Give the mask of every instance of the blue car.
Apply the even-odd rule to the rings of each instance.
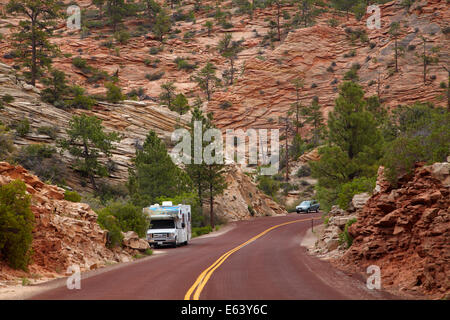
[[[313,212],[311,211],[319,212],[320,206],[320,205],[317,201],[313,200],[309,200],[307,201],[303,201],[300,205],[296,206],[296,212],[298,213],[302,213],[302,212],[306,213]]]

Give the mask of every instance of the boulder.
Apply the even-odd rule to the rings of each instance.
[[[123,237],[123,242],[122,242],[124,246],[131,249],[140,251],[144,251],[150,248],[150,247],[149,243],[145,240],[140,238],[139,237],[136,232],[132,231],[127,231],[129,232],[123,233],[124,239]]]
[[[450,164],[449,162],[446,162],[442,163],[435,163],[430,167],[431,169],[431,175],[435,178],[442,182],[443,186],[449,187],[450,185]]]
[[[357,194],[353,197],[349,207],[348,211],[352,212],[355,211],[362,209],[368,200],[371,196],[369,193],[365,192],[366,193]]]

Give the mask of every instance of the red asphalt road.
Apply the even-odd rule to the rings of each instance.
[[[334,269],[330,264],[308,255],[305,248],[300,246],[301,239],[311,226],[311,220],[281,226],[271,231],[235,252],[214,272],[201,293],[200,299],[235,299],[239,300],[262,299],[388,299],[392,297],[385,292],[368,290],[363,282]],[[255,218],[249,221],[237,222],[234,228],[223,234],[213,237],[202,237],[192,240],[189,245],[177,248],[164,248],[162,253],[131,263],[107,268],[82,277],[80,290],[68,290],[64,281],[59,280],[57,288],[46,290],[43,284],[43,290],[31,299],[73,299],[80,300],[117,299],[154,299],[163,300],[182,299],[200,274],[226,252],[245,242],[256,235],[273,226],[286,222],[320,216],[320,214],[291,214],[287,216]],[[316,225],[322,222],[315,220]]]

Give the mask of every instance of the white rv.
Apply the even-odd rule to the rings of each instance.
[[[144,213],[147,213],[150,217],[150,228],[147,232],[147,239],[150,245],[154,246],[167,245],[177,246],[181,244],[187,244],[191,238],[191,209],[190,205],[184,205],[180,204],[175,206],[170,202],[163,202],[161,206],[157,204],[151,206],[143,209]]]

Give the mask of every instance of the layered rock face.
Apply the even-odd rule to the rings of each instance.
[[[368,29],[366,24],[369,16],[363,17],[359,23],[352,16],[348,21],[328,13],[321,15],[314,26],[291,31],[281,44],[261,56],[253,56],[245,61],[245,71],[237,83],[225,92],[217,92],[207,107],[213,112],[217,125],[222,128],[281,128],[282,124],[278,121],[278,117],[286,115],[296,100],[296,92],[292,81],[297,78],[304,79],[304,87],[300,91],[300,99],[303,105],[310,104],[314,97],[318,97],[324,116],[333,110],[335,100],[338,96],[338,86],[346,81],[345,76],[354,64],[358,64],[360,68],[357,72],[359,78],[357,82],[363,86],[367,96],[377,95],[379,82],[379,95],[385,107],[395,108],[399,105],[420,102],[431,102],[441,106],[446,106],[446,89],[440,87],[440,82],[448,82],[448,75],[442,66],[448,65],[450,45],[447,34],[444,30],[450,18],[450,12],[445,1],[431,0],[427,1],[417,1],[408,9],[402,6],[400,1],[392,1],[380,6],[381,14],[381,29]],[[399,22],[401,26],[401,33],[398,38],[398,46],[404,49],[399,61],[399,73],[393,72],[395,48],[394,40],[388,31],[392,22]],[[438,57],[439,62],[428,65],[426,84],[423,80],[423,42],[421,36],[427,38],[426,55]],[[359,29],[367,32],[368,41],[352,40],[350,30],[354,31]],[[341,24],[337,27],[331,27],[326,22],[333,18]],[[223,108],[225,101],[231,102],[231,107]],[[306,134],[308,129],[306,126],[301,134]]]
[[[108,263],[117,262],[123,262],[131,260],[130,255],[118,249],[114,252],[106,247],[106,231],[101,229],[97,222],[97,214],[85,203],[75,203],[64,200],[64,190],[56,186],[46,184],[20,166],[14,166],[4,162],[0,162],[0,185],[6,184],[17,179],[24,181],[27,187],[27,191],[32,197],[31,209],[35,217],[35,225],[33,233],[32,251],[33,249],[32,263],[29,267],[30,273],[50,276],[65,272],[70,265],[79,265],[81,270],[95,269]],[[17,273],[0,262],[0,279],[7,279]]]
[[[315,247],[309,249],[310,252],[317,255],[322,258],[327,259],[338,258],[342,256],[347,248],[347,244],[340,239],[340,235],[344,232],[346,224],[351,221],[357,218],[357,211],[362,209],[370,197],[369,193],[362,193],[354,196],[350,204],[349,210],[345,210],[341,209],[337,206],[333,206],[331,210],[328,214],[328,220],[324,228],[314,246]]]
[[[128,169],[131,165],[131,159],[135,154],[136,146],[142,144],[149,130],[154,130],[165,142],[170,142],[171,134],[177,124],[184,125],[187,120],[186,115],[182,117],[152,102],[124,101],[119,104],[99,103],[91,111],[83,110],[74,110],[75,114],[85,113],[100,118],[107,131],[116,131],[123,137],[119,144],[115,144],[116,148],[112,153],[112,160],[114,164],[114,169],[109,177],[112,182],[124,182],[128,176]],[[4,108],[0,110],[0,118],[3,123],[9,125],[24,119],[29,119],[31,131],[23,137],[16,136],[14,143],[19,146],[37,143],[43,143],[55,146],[57,142],[49,136],[37,133],[37,129],[44,126],[55,127],[58,138],[67,138],[66,131],[70,120],[74,114],[65,110],[57,108],[50,104],[41,101],[36,88],[23,82],[14,74],[14,70],[10,66],[0,63],[0,95],[10,94],[15,100],[4,104]],[[66,178],[67,184],[76,189],[80,189],[80,177],[75,174],[69,174]],[[74,160],[66,151],[63,156],[63,161],[69,164]]]
[[[214,211],[221,220],[230,221],[242,220],[249,219],[253,216],[271,216],[279,214],[285,214],[286,210],[278,204],[271,198],[263,193],[252,181],[250,177],[245,174],[240,167],[234,166],[227,166],[226,180],[229,185],[222,195],[216,196],[214,200]]]
[[[353,244],[338,263],[345,268],[365,272],[368,265],[378,265],[381,269],[382,287],[386,289],[399,290],[405,292],[426,294],[433,298],[441,298],[450,294],[450,168],[450,163],[446,162],[427,166],[418,163],[413,175],[407,176],[400,179],[398,187],[394,189],[383,178],[383,170],[380,169],[376,192],[368,201],[362,210],[357,212],[357,222],[349,226],[349,233],[354,239]]]

